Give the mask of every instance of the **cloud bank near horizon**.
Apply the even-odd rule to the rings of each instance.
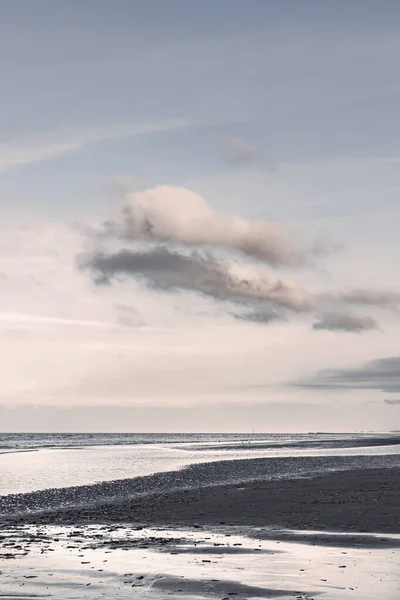
[[[293,384],[300,387],[331,389],[368,390],[376,390],[388,393],[400,393],[400,356],[395,356],[373,360],[352,368],[334,369],[327,369],[319,371],[311,378]]]
[[[400,398],[395,398],[393,399],[384,399],[384,403],[388,404],[389,405],[395,406],[399,405],[400,407]]]

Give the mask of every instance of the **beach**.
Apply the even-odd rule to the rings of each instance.
[[[354,446],[356,450],[338,454],[335,449],[317,455],[240,458],[199,463],[139,477],[0,496],[1,527],[0,531],[1,579],[7,598],[33,598],[50,593],[59,600],[78,598],[96,600],[103,597],[188,598],[290,598],[338,600],[344,598],[395,600],[399,595],[400,581],[398,567],[400,539],[400,517],[398,507],[400,491],[400,457],[396,443],[378,445],[375,439],[371,445]],[[74,578],[65,577],[66,564]]]
[[[400,468],[337,472],[309,479],[274,481],[256,481],[151,494],[143,498],[109,502],[89,508],[69,509],[57,511],[33,518],[33,522],[63,524],[116,522],[151,525],[180,526],[207,525],[246,526],[264,526],[278,528],[319,530],[347,532],[380,532],[400,534],[399,498],[400,494]]]

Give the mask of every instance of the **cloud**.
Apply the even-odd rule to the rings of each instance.
[[[263,158],[254,147],[237,138],[229,137],[225,137],[218,140],[218,147],[221,159],[230,166],[245,166],[257,167],[272,171],[276,168],[272,163]]]
[[[219,300],[238,301],[267,301],[273,305],[299,312],[311,310],[314,301],[309,294],[294,284],[277,279],[272,279],[263,272],[251,265],[245,265],[217,258],[209,252],[196,250],[185,253],[161,245],[150,249],[138,250],[123,249],[113,253],[97,251],[83,258],[80,266],[92,269],[98,282],[105,282],[122,275],[126,275],[142,279],[148,286],[165,291],[183,290],[196,292]]]
[[[388,393],[400,393],[400,357],[397,356],[370,361],[358,367],[346,369],[321,370],[313,378],[294,384],[302,387],[328,388],[371,390],[377,390]]]
[[[355,304],[375,306],[391,309],[395,309],[399,307],[400,303],[400,293],[393,291],[381,291],[373,289],[355,289],[340,295],[340,299],[346,303]]]
[[[78,151],[90,144],[102,142],[113,139],[156,133],[181,128],[187,125],[187,120],[173,120],[126,122],[95,126],[91,129],[73,130],[64,131],[62,129],[26,138],[0,141],[0,172],[8,170],[14,167],[43,161],[58,157]]]
[[[314,313],[317,319],[313,326],[314,330],[361,333],[377,329],[379,324],[372,317],[347,311],[346,304],[367,299],[370,304],[379,302],[384,306],[396,300],[396,293],[365,290],[333,294],[308,292],[297,283],[285,281],[264,271],[260,266],[243,262],[243,255],[278,268],[295,267],[299,268],[312,264],[312,259],[326,257],[327,245],[314,241],[306,247],[284,224],[247,219],[236,215],[213,210],[200,195],[186,188],[164,185],[153,188],[127,193],[121,208],[109,219],[91,233],[92,250],[86,258],[86,264],[95,272],[98,281],[105,281],[124,275],[140,280],[153,289],[168,291],[184,290],[211,297],[220,301],[236,303],[236,308],[227,307],[228,313],[236,318],[261,323],[267,323],[285,317],[285,310]],[[235,261],[228,258],[236,253]],[[244,298],[246,306],[240,306]]]
[[[391,405],[400,405],[400,398],[396,398],[392,399],[384,399],[384,403]]]
[[[190,246],[213,246],[241,252],[247,255],[264,261],[275,266],[297,266],[305,264],[313,252],[302,248],[292,234],[282,225],[278,223],[250,220],[239,216],[218,212],[209,207],[201,195],[182,187],[166,186],[158,186],[154,188],[126,195],[127,199],[117,216],[104,223],[103,235],[118,237],[128,240],[136,240],[140,239],[183,244]]]
[[[313,329],[316,330],[343,331],[357,333],[373,330],[378,328],[378,325],[375,320],[370,317],[353,313],[345,312],[331,312],[323,315],[317,322],[313,324]]]
[[[265,302],[263,306],[258,306],[255,304],[249,310],[249,307],[245,305],[242,311],[236,311],[234,315],[233,315],[236,319],[249,322],[252,322],[256,324],[270,324],[270,323],[284,320],[285,316],[284,313],[275,306],[270,306],[272,305],[265,306]]]
[[[106,322],[82,319],[75,319],[55,317],[49,316],[14,313],[0,313],[0,323],[7,323],[11,324],[15,323],[38,324],[42,324],[57,325],[69,327],[74,326],[85,327],[104,328],[111,327],[115,324]]]

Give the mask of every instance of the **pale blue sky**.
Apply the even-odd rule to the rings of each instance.
[[[164,201],[179,185],[202,195],[210,208],[248,218],[280,221],[338,248],[314,269],[287,272],[315,298],[355,287],[399,292],[400,152],[400,2],[391,0],[0,0],[0,345],[7,349],[8,376],[0,390],[0,405],[6,410],[29,403],[41,407],[70,401],[78,406],[137,406],[168,406],[185,405],[194,415],[203,405],[220,407],[233,401],[244,406],[243,390],[254,383],[272,388],[268,394],[251,391],[249,408],[265,401],[304,405],[307,415],[316,402],[315,427],[323,430],[321,396],[314,391],[291,387],[290,382],[327,368],[343,369],[395,355],[399,333],[398,314],[373,305],[368,312],[380,326],[360,334],[313,331],[310,315],[291,317],[286,324],[260,325],[235,321],[225,306],[195,294],[159,294],[132,281],[100,290],[75,267],[75,257],[82,249],[82,238],[68,227],[71,222],[87,225],[109,217],[124,200],[120,177],[133,181],[136,191],[164,184]],[[357,415],[363,414],[363,427],[373,426],[382,406],[381,428],[399,418],[398,406],[384,403],[378,392],[333,392],[326,399],[326,414],[336,414],[335,428],[357,427]],[[223,140],[246,147],[254,162],[232,165],[222,156],[219,143]],[[140,339],[123,327],[120,305],[133,309],[143,327]],[[274,427],[285,429],[284,416],[278,411]],[[155,371],[165,392],[163,397],[154,387]],[[336,402],[348,402],[348,411],[338,412]],[[111,399],[100,395],[104,389],[117,391]],[[172,346],[176,350],[164,365],[164,355]],[[309,421],[299,419],[299,429],[308,430]],[[189,417],[177,427],[191,429]],[[11,415],[9,428],[19,420]],[[41,365],[52,356],[47,369]],[[234,383],[229,377],[235,366]]]
[[[397,116],[399,102],[400,6],[396,1],[370,2],[365,0],[329,2],[315,0],[270,2],[265,0],[200,2],[170,0],[124,1],[3,0],[0,4],[0,70],[3,106],[0,116],[0,154],[10,148],[33,148],[27,166],[15,166],[2,176],[2,204],[12,201],[16,209],[34,203],[36,210],[50,210],[53,216],[87,205],[98,206],[102,178],[115,172],[130,173],[148,183],[174,183],[219,174],[223,169],[214,148],[215,139],[226,134],[244,139],[276,163],[311,162],[348,158],[397,158],[400,123]],[[35,161],[35,150],[72,140],[80,146],[76,151],[48,160]],[[142,136],[121,135],[130,125],[143,122],[166,122],[166,131]],[[169,130],[168,121],[177,119],[183,123]]]

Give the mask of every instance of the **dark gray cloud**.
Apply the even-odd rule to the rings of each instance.
[[[316,330],[342,331],[354,333],[359,333],[379,328],[376,321],[370,317],[348,312],[341,311],[339,312],[330,312],[321,316],[318,321],[313,324],[313,329]]]
[[[400,293],[393,291],[382,291],[374,289],[355,289],[342,294],[338,297],[343,301],[347,303],[354,304],[374,306],[391,309],[397,309],[400,305]]]
[[[235,318],[262,324],[285,319],[287,311],[302,312],[311,312],[320,310],[319,300],[295,284],[286,282],[278,278],[270,278],[256,267],[220,259],[213,252],[202,250],[187,250],[168,244],[155,246],[145,244],[137,249],[127,248],[112,252],[97,250],[86,256],[82,266],[91,270],[97,283],[111,282],[114,278],[129,277],[137,279],[151,288],[167,292],[184,290],[201,294],[223,302],[232,303],[227,309]],[[367,316],[347,312],[334,310],[324,313],[312,327],[316,330],[325,330],[358,333],[369,331],[378,327],[377,322]],[[119,322],[136,322],[137,316],[127,315],[126,311],[119,311]]]
[[[231,166],[256,167],[271,171],[276,169],[274,164],[262,157],[260,153],[256,150],[257,149],[238,138],[230,137],[219,138],[217,145],[221,159],[227,164]]]
[[[285,313],[277,308],[272,306],[267,306],[259,307],[255,306],[250,309],[247,307],[243,310],[233,313],[233,315],[236,319],[255,323],[260,324],[268,324],[273,322],[285,320]]]
[[[341,369],[323,370],[319,372],[312,378],[295,383],[295,385],[303,387],[349,389],[372,390],[377,390],[388,393],[400,393],[400,357],[390,357],[370,361],[358,367],[347,369]]]
[[[107,282],[119,276],[130,276],[141,280],[149,286],[164,291],[182,290],[193,291],[224,301],[247,301],[254,314],[258,311],[266,316],[270,311],[265,307],[260,310],[260,301],[285,309],[301,312],[312,309],[312,299],[299,288],[285,283],[279,279],[273,280],[255,274],[254,270],[247,271],[242,266],[239,271],[235,270],[235,264],[216,259],[210,252],[194,251],[183,253],[165,246],[158,246],[145,250],[135,250],[125,249],[112,253],[96,252],[86,257],[81,266],[92,270],[98,283]]]
[[[392,399],[384,399],[384,401],[386,404],[393,405],[400,405],[400,398],[394,398]]]

